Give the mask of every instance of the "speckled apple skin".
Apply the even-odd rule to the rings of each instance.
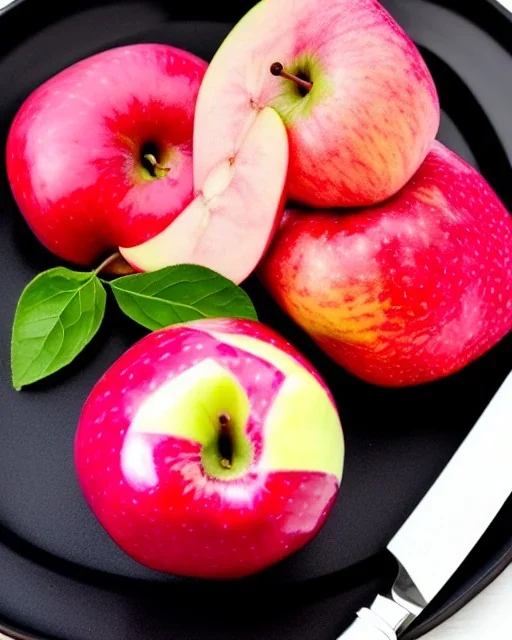
[[[263,434],[266,416],[284,380],[284,374],[270,363],[248,352],[224,343],[210,333],[249,335],[283,350],[314,376],[334,405],[330,392],[314,369],[290,344],[268,327],[256,322],[226,319],[200,321],[166,329],[148,335],[127,351],[102,377],[92,391],[83,408],[75,441],[75,459],[79,482],[90,507],[111,537],[134,559],[153,569],[192,577],[234,579],[258,572],[298,550],[316,535],[328,516],[339,488],[340,476],[306,469],[279,471],[258,469],[258,463],[264,447]],[[132,421],[141,403],[165,381],[176,376],[207,358],[211,358],[233,373],[245,388],[251,403],[250,418],[246,430],[254,449],[254,458],[246,475],[229,481],[214,479],[205,475],[201,465],[199,445],[193,441],[167,435],[137,434],[129,446],[143,449],[147,457],[144,471],[137,482],[124,471],[122,460]]]
[[[350,213],[288,211],[272,246],[260,270],[260,275],[269,291],[288,314],[337,362],[362,379],[383,386],[404,386],[436,380],[456,372],[485,353],[512,329],[512,218],[484,178],[460,157],[437,141],[422,167],[410,182],[396,197],[377,207]]]

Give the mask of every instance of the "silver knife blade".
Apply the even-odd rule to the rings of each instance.
[[[462,563],[494,519],[512,492],[512,374],[510,374],[495,395],[469,434],[431,488],[389,544],[388,548],[406,571],[426,603],[430,602]]]
[[[360,638],[395,639],[439,592],[459,567],[488,528],[512,493],[512,371],[502,384],[466,438],[425,496],[389,543],[388,548],[399,563],[400,572],[389,596],[378,596],[371,607],[358,612],[359,619],[340,637],[344,640]]]

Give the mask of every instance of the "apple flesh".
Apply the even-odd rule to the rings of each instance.
[[[284,191],[288,166],[288,141],[285,128],[278,115],[268,107],[259,112],[237,150],[232,150],[215,165],[202,182],[194,200],[164,231],[139,246],[120,248],[121,254],[134,269],[140,271],[152,271],[172,264],[193,263],[215,270],[238,284],[250,275],[267,249],[283,213],[285,198]]]
[[[193,199],[192,151],[195,102],[207,63],[189,52],[162,44],[137,44],[106,50],[75,63],[43,83],[22,104],[10,127],[6,151],[7,173],[14,197],[20,210],[38,239],[51,251],[62,259],[79,264],[89,265],[120,245],[131,246],[144,242],[164,229]]]
[[[196,107],[194,135],[194,181],[200,185],[221,160],[233,153],[263,107],[270,106],[278,112],[286,126],[290,142],[290,163],[287,187],[290,197],[297,202],[318,207],[362,206],[382,201],[401,189],[423,162],[438,130],[440,117],[439,102],[435,86],[427,66],[414,44],[379,3],[374,0],[327,0],[319,7],[318,0],[261,0],[232,30],[213,58],[203,80]],[[276,61],[285,71],[305,81],[301,85],[285,77],[275,77],[270,70]]]
[[[315,536],[328,516],[340,486],[344,459],[343,433],[333,398],[317,372],[290,344],[272,330],[258,322],[216,318],[178,325],[150,334],[129,349],[101,378],[87,398],[81,415],[75,441],[75,459],[78,478],[88,504],[109,535],[133,559],[156,570],[193,577],[232,579],[254,574],[297,551]]]
[[[512,218],[484,178],[458,155],[436,142],[422,167],[410,182],[397,196],[380,206],[351,213],[288,211],[259,273],[268,290],[287,313],[337,362],[362,379],[383,386],[404,386],[436,380],[456,372],[485,353],[512,329]]]

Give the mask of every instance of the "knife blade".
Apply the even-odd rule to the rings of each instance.
[[[397,561],[398,574],[390,594],[378,595],[370,607],[361,609],[351,627],[340,636],[339,640],[396,640],[439,592],[460,566],[493,521],[512,493],[512,371],[499,388],[470,432],[428,492],[389,543],[387,548]]]

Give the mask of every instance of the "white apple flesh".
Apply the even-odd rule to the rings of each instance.
[[[288,140],[284,125],[274,109],[266,108],[259,112],[238,146],[225,153],[204,177],[194,200],[164,231],[137,247],[120,247],[121,254],[134,269],[141,271],[153,271],[166,266],[185,262],[198,264],[213,269],[238,284],[247,278],[261,259],[271,240],[281,218],[284,204],[284,193],[288,164]]]

